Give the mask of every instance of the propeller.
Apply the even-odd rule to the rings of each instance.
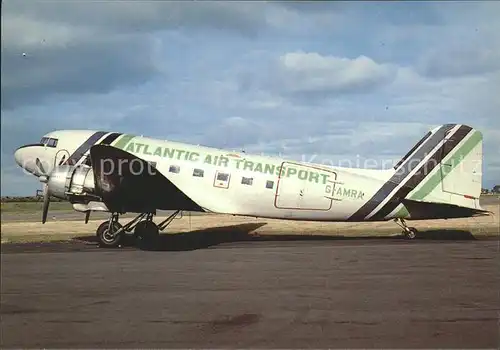
[[[39,158],[36,158],[36,164],[40,171],[42,177],[43,176],[48,176],[48,175],[44,167],[42,162],[41,162]]]
[[[47,183],[44,184],[43,193],[43,199],[42,218],[42,222],[43,224],[46,222],[48,211],[49,206],[50,202],[50,197],[48,185]]]
[[[51,196],[49,185],[49,181],[51,173],[48,172],[39,158],[36,158],[35,162],[40,172],[39,180],[43,183],[43,200],[42,217],[42,221],[43,225],[46,222],[50,200],[50,194]],[[69,154],[66,150],[62,150],[62,152],[65,152],[59,162],[57,166],[61,166],[64,162]],[[58,157],[56,153],[54,160],[54,170],[56,167],[56,163]],[[59,150],[58,155],[60,151]]]
[[[36,164],[40,171],[41,175],[39,178],[40,182],[44,183],[43,192],[43,198],[42,217],[42,221],[43,225],[46,222],[50,200],[50,196],[48,183],[49,175],[46,171],[42,163],[39,158],[36,158]]]

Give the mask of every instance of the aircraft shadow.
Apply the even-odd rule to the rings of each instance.
[[[362,240],[406,240],[401,236],[383,236],[367,235],[349,236],[335,235],[285,234],[278,233],[274,234],[256,234],[251,232],[267,224],[264,222],[258,223],[250,223],[234,225],[212,227],[210,228],[179,233],[160,234],[158,241],[152,246],[148,246],[137,244],[139,248],[143,250],[166,251],[189,251],[207,248],[225,243],[232,243],[250,241],[266,241],[270,242],[301,241],[326,241],[353,240],[357,241]],[[459,230],[442,229],[440,230],[434,230],[420,231],[417,241],[424,240],[448,241],[451,240],[456,241],[477,240],[469,231]],[[96,242],[96,236],[86,236],[82,237],[75,237],[74,240],[90,242]],[[132,246],[136,243],[131,241],[124,244],[128,246]]]
[[[267,224],[263,222],[260,223],[250,223],[234,225],[213,227],[205,229],[197,230],[187,232],[167,234],[161,234],[157,243],[154,247],[140,246],[138,247],[145,250],[166,251],[188,251],[207,248],[224,243],[230,243],[248,241],[255,239],[251,232]]]
[[[418,239],[423,240],[478,240],[471,232],[466,230],[448,229],[432,229],[434,230],[419,231]]]

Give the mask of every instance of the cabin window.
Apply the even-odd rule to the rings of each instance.
[[[252,185],[253,183],[253,178],[242,177],[242,179],[241,183],[247,185]]]
[[[215,176],[214,185],[216,187],[222,188],[226,188],[226,190],[229,186],[230,174],[228,173],[221,172],[217,171]]]
[[[193,176],[198,177],[203,177],[204,175],[204,170],[202,169],[194,169],[193,174]]]
[[[58,139],[50,138],[49,137],[47,144],[48,147],[57,147]]]
[[[169,172],[174,173],[179,173],[180,171],[180,167],[176,165],[171,165],[169,168]]]
[[[229,174],[227,173],[219,173],[218,172],[216,180],[217,179],[219,181],[228,181],[229,177]]]
[[[266,183],[266,188],[271,189],[272,189],[274,185],[274,181],[272,181],[268,180]]]

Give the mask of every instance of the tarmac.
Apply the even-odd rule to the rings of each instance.
[[[167,237],[158,251],[143,251],[134,247],[108,250],[97,248],[90,238],[64,243],[28,244],[2,244],[1,348],[323,348],[499,348],[499,238],[477,240],[472,237],[452,240],[429,239],[410,241],[394,238],[355,238],[287,236],[255,240],[247,236],[257,223],[231,227],[217,235]]]
[[[499,224],[498,218],[460,223],[462,229],[454,229],[454,223],[441,223],[425,228],[421,239],[410,241],[390,235],[375,235],[371,226],[358,225],[356,236],[345,226],[320,225],[288,223],[228,217],[222,219],[210,216],[179,220],[172,230],[179,233],[162,235],[157,251],[148,251],[132,246],[109,250],[97,248],[93,230],[78,221],[83,214],[72,212],[54,212],[56,220],[43,229],[52,230],[68,230],[68,225],[82,234],[61,242],[2,244],[1,323],[1,348],[354,348],[500,348],[500,272],[500,235],[477,236],[468,231]],[[2,235],[22,224],[27,235],[31,231],[42,236],[38,213],[2,213]],[[481,198],[482,205],[493,207],[497,217],[500,200],[494,196]],[[380,226],[379,231],[390,227]]]

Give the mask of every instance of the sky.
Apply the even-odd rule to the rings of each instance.
[[[116,131],[178,141],[334,165],[384,168],[398,160],[430,129],[443,123],[464,123],[482,131],[484,136],[483,187],[491,188],[500,182],[500,47],[500,2],[256,2],[90,1],[39,1],[3,0],[2,4],[1,103],[1,195],[32,195],[42,186],[35,178],[24,173],[14,162],[13,151],[21,145],[36,142],[47,132],[59,129],[84,129]]]

